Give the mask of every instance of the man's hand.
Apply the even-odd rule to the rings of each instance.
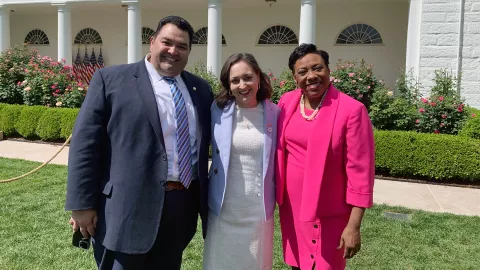
[[[344,250],[344,254],[343,258],[348,259],[352,258],[360,249],[361,247],[361,237],[359,228],[352,228],[348,226],[347,226],[341,235],[340,244],[337,249],[341,249],[342,247],[346,248]]]
[[[97,220],[97,213],[95,210],[91,209],[87,209],[85,210],[73,210],[72,213],[71,218],[69,222],[72,226],[74,232],[80,229],[80,231],[85,238],[88,238],[89,235],[93,236],[95,235],[95,231]]]

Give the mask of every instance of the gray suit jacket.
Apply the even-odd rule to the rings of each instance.
[[[136,63],[105,68],[97,71],[91,80],[87,95],[76,120],[69,152],[67,192],[65,210],[96,209],[98,213],[98,220],[95,241],[102,243],[109,250],[132,254],[145,253],[151,248],[158,232],[165,192],[164,185],[167,179],[167,159],[163,135],[154,94],[145,64],[143,59]],[[209,84],[203,79],[184,71],[181,75],[188,89],[197,113],[201,138],[197,138],[199,159],[198,168],[201,195],[200,212],[205,237],[208,209],[208,149],[210,141],[210,106],[213,102],[213,95]]]

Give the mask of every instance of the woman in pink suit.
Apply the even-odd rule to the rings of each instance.
[[[344,269],[348,258],[352,258],[361,248],[360,228],[365,208],[371,207],[373,203],[374,169],[374,149],[373,128],[366,109],[363,104],[337,90],[330,82],[329,57],[327,52],[319,50],[312,44],[302,44],[294,50],[289,59],[289,67],[292,71],[298,88],[283,95],[278,104],[281,109],[278,125],[276,196],[279,207],[284,256],[284,261],[294,269],[311,270],[336,269]]]

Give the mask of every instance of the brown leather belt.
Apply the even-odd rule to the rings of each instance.
[[[176,190],[184,190],[186,189],[182,183],[181,182],[171,181],[167,181],[165,186],[165,190],[167,191]]]

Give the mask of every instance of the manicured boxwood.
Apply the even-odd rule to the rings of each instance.
[[[471,119],[466,122],[461,131],[459,134],[460,136],[464,136],[480,140],[480,115],[475,116],[477,117]]]
[[[15,124],[17,121],[21,111],[25,106],[20,105],[16,105],[2,104],[3,105],[0,112],[0,130],[3,131],[5,136],[9,136],[14,135],[18,132],[17,131],[15,127]]]
[[[62,111],[59,109],[47,109],[42,115],[38,122],[36,130],[37,135],[44,140],[56,140],[60,138],[61,128],[61,124],[60,126],[62,115]]]
[[[413,132],[391,131],[375,131],[376,157],[376,168],[377,172],[385,172],[395,176],[427,178],[437,180],[473,182],[480,182],[480,141],[466,137],[450,135],[430,134],[424,134]]]
[[[40,118],[47,108],[43,106],[24,106],[19,115],[17,122],[15,124],[15,128],[19,134],[25,138],[32,138],[36,136],[36,131]]]
[[[72,131],[79,109],[61,108],[50,108],[42,106],[36,106],[14,105],[0,103],[0,131],[4,131],[6,137],[19,136],[30,139],[39,139],[48,141],[66,139],[69,137]]]
[[[72,132],[75,122],[76,119],[79,112],[79,109],[61,108],[63,109],[59,109],[62,113],[61,112],[60,129],[61,127],[60,134],[60,138],[63,139],[67,139],[70,135]]]

